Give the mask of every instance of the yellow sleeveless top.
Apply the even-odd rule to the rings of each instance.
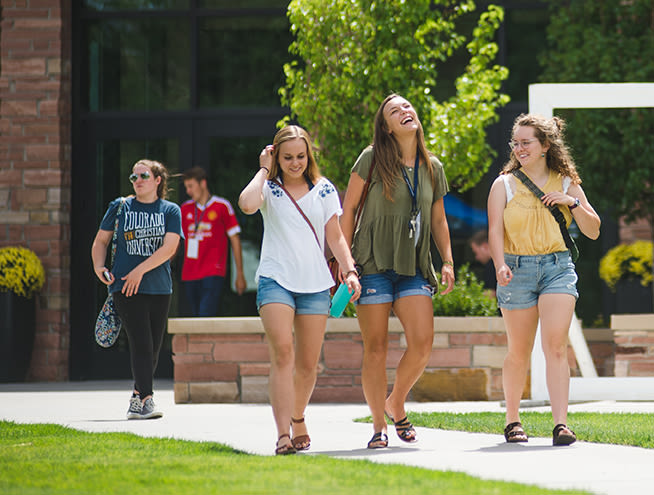
[[[503,214],[504,228],[504,252],[517,255],[540,255],[567,250],[559,225],[549,210],[524,184],[511,174],[507,174],[503,176],[507,193],[507,203]],[[551,170],[546,185],[540,189],[544,192],[559,191],[567,192],[570,179],[566,178]],[[571,224],[572,215],[568,207],[558,205],[563,214],[567,225]]]

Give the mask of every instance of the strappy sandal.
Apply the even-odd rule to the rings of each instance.
[[[275,455],[284,455],[295,454],[296,450],[292,444],[287,444],[280,446],[276,446],[275,451]],[[277,444],[283,437],[288,437],[290,442],[291,439],[289,434],[285,433],[278,437]]]
[[[576,434],[564,424],[557,424],[553,430],[553,446],[565,446],[569,445],[573,443],[577,440]],[[570,431],[569,434],[562,431],[566,429]]]
[[[383,432],[378,432],[373,435],[372,439],[368,442],[367,447],[369,449],[373,449],[384,448],[388,447],[388,436]]]
[[[505,439],[507,443],[513,443],[528,442],[528,438],[522,426],[521,422],[514,422],[509,424],[505,427],[504,432]]]
[[[309,434],[303,434],[292,438],[291,442],[292,442],[293,446],[297,451],[301,451],[308,450],[310,447],[311,440]],[[305,418],[296,419],[291,417],[292,424],[300,424],[305,422]]]
[[[403,441],[408,443],[412,443],[417,442],[416,433],[414,426],[409,422],[407,415],[402,419],[396,422],[392,416],[386,411],[383,411],[388,418],[394,424],[398,437]]]

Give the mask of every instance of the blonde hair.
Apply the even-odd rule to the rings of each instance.
[[[521,114],[515,119],[512,131],[512,137],[519,127],[530,127],[534,129],[534,135],[543,146],[548,144],[549,148],[546,153],[546,161],[548,168],[558,173],[563,176],[570,177],[573,184],[580,184],[581,180],[576,169],[574,161],[564,140],[565,121],[558,117],[553,117],[549,119],[537,114]],[[506,174],[518,169],[521,165],[512,151],[508,162],[505,165],[501,173]]]
[[[298,138],[304,140],[307,150],[307,166],[304,172],[304,176],[314,184],[321,176],[318,166],[313,154],[312,148],[311,139],[307,131],[301,127],[296,125],[289,125],[279,130],[274,137],[273,141],[274,151],[273,149],[271,169],[269,173],[269,178],[274,178],[281,175],[282,171],[279,162],[279,156],[281,145],[285,142]]]
[[[169,174],[165,166],[160,162],[148,159],[140,159],[134,164],[133,168],[140,164],[141,164],[149,168],[155,178],[160,176],[161,180],[157,188],[157,194],[158,198],[162,199],[166,199],[169,191],[170,191],[167,185]]]

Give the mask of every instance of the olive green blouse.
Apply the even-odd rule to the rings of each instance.
[[[392,194],[393,202],[383,196],[383,185],[375,167],[373,171],[370,186],[359,225],[353,237],[352,253],[357,263],[362,266],[364,275],[393,270],[400,275],[415,276],[417,267],[432,286],[436,287],[438,283],[432,261],[430,249],[431,235],[431,209],[433,204],[444,196],[449,190],[443,167],[437,158],[432,156],[431,161],[434,173],[434,188],[432,184],[430,174],[425,166],[419,166],[418,207],[420,211],[420,229],[417,245],[414,238],[409,238],[409,223],[411,216],[412,199],[406,183],[401,175],[397,180]],[[373,156],[372,147],[367,147],[360,155],[351,170],[365,180],[368,175]],[[407,169],[407,176],[412,184],[414,177],[413,168]]]

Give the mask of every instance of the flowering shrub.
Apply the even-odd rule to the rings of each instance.
[[[5,248],[0,248],[0,291],[6,292],[11,291],[20,296],[29,298],[42,289],[45,279],[45,274],[43,266],[39,259],[34,252],[26,248],[20,247],[7,247]]]
[[[613,291],[618,281],[622,279],[638,279],[642,286],[646,286],[652,283],[652,272],[653,250],[652,242],[648,241],[637,241],[631,244],[621,244],[611,249],[601,258],[599,268],[599,275]]]

